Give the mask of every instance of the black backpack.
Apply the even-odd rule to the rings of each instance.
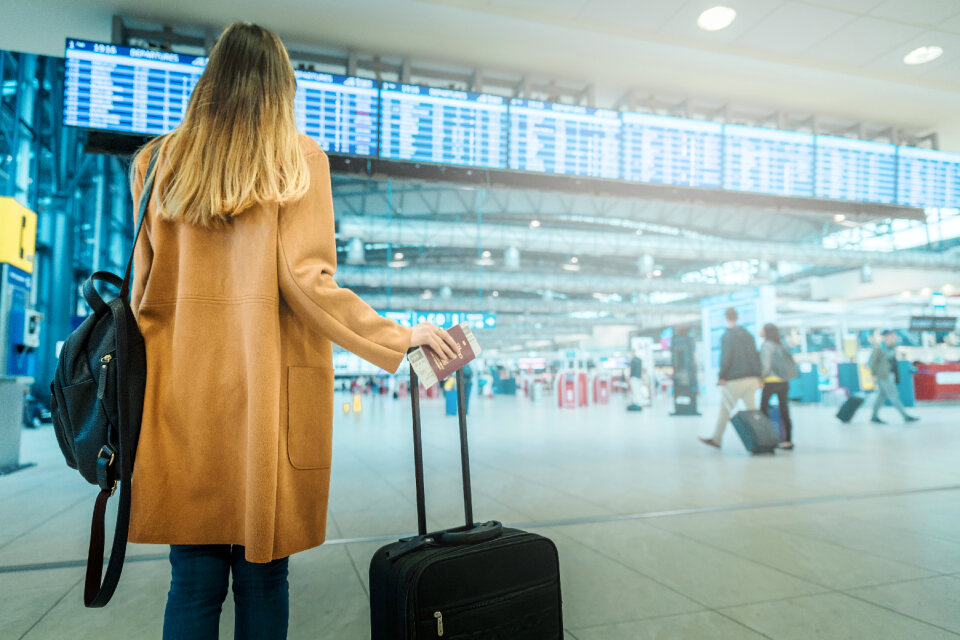
[[[155,157],[151,158],[139,205],[138,224],[123,280],[109,272],[99,271],[91,275],[83,284],[83,296],[93,311],[64,342],[52,386],[51,408],[54,430],[67,464],[81,473],[85,480],[100,487],[93,514],[83,602],[88,607],[103,607],[112,597],[120,577],[125,555],[131,503],[131,480],[141,421],[146,377],[146,358],[144,341],[128,301],[129,286],[135,247],[141,231],[152,189]],[[103,577],[104,518],[107,501],[120,483],[118,515],[108,567]],[[98,280],[119,288],[119,295],[106,303],[94,287]]]

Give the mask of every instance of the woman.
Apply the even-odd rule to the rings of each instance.
[[[297,83],[286,50],[275,34],[254,25],[236,23],[223,32],[192,95],[182,125],[141,149],[131,169],[134,201],[138,202],[151,154],[156,151],[155,184],[135,258],[136,276],[131,301],[145,340],[148,369],[142,427],[132,485],[131,542],[171,544],[172,579],[164,617],[164,639],[217,638],[221,606],[232,570],[237,638],[285,638],[288,612],[287,557],[324,542],[331,457],[333,398],[332,341],[393,373],[410,347],[427,344],[450,358],[456,345],[447,333],[426,323],[409,330],[380,316],[353,293],[335,284],[336,252],[328,159],[316,143],[295,131],[293,103]]]
[[[760,354],[763,386],[761,398],[761,411],[769,417],[770,400],[773,395],[777,396],[783,429],[781,433],[783,440],[779,446],[783,449],[793,449],[792,436],[792,423],[790,415],[788,401],[789,391],[789,380],[798,376],[796,366],[789,351],[782,343],[779,329],[773,324],[768,323],[763,327],[764,341],[761,347]]]

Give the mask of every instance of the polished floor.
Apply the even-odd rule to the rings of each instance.
[[[494,400],[473,398],[470,421],[476,519],[497,519],[550,536],[560,548],[566,637],[578,640],[625,639],[960,639],[960,406],[917,406],[922,422],[905,427],[888,408],[888,426],[871,425],[864,410],[850,426],[839,425],[829,407],[796,407],[795,451],[750,458],[730,428],[721,452],[699,444],[694,436],[710,434],[715,408],[707,407],[702,417],[670,417],[667,401],[641,413],[626,413],[622,397],[605,406],[560,411],[550,402],[500,396]],[[132,545],[117,595],[105,611],[82,609],[82,568],[94,490],[63,464],[50,428],[24,432],[22,459],[37,466],[0,479],[0,639],[159,639],[169,569],[162,546]],[[337,414],[328,544],[292,558],[290,639],[360,640],[369,637],[366,576],[369,557],[384,541],[413,531],[416,522],[408,403],[387,398],[367,398],[362,413]],[[444,416],[442,401],[424,401],[428,513],[431,527],[456,526],[462,516],[455,418]],[[225,603],[220,637],[233,637],[232,603]]]

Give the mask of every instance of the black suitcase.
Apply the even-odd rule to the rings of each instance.
[[[850,422],[856,413],[863,404],[866,398],[857,395],[853,395],[845,401],[838,411],[836,417],[845,424]]]
[[[732,416],[731,420],[745,447],[751,454],[774,453],[780,441],[778,430],[766,415],[758,410],[742,410]]]
[[[456,372],[465,516],[465,526],[429,533],[426,527],[418,378],[410,368],[419,535],[386,545],[373,554],[369,572],[371,623],[371,639],[376,640],[409,640],[427,638],[494,640],[562,640],[563,634],[558,554],[553,542],[542,536],[504,527],[497,521],[476,524],[473,519],[462,370]]]

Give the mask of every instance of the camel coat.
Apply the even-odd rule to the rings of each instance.
[[[301,143],[310,172],[310,191],[299,201],[282,205],[263,202],[238,216],[224,228],[212,230],[157,219],[155,192],[135,254],[135,275],[131,301],[146,343],[147,375],[142,427],[133,476],[130,540],[137,543],[245,545],[248,561],[264,563],[323,543],[330,478],[334,380],[331,340],[385,370],[396,372],[410,343],[410,330],[380,316],[352,292],[335,284],[336,254],[328,158],[314,141],[301,135]],[[143,157],[133,196],[137,203],[147,162]]]

